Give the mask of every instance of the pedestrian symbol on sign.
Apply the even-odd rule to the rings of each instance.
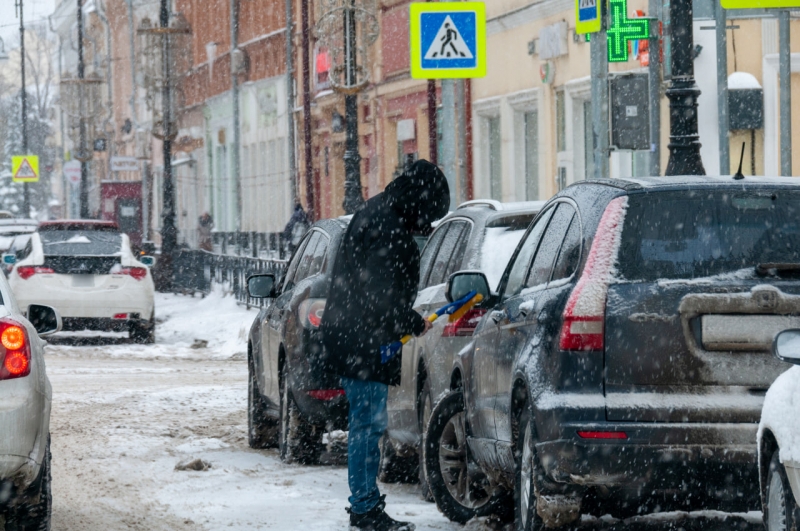
[[[12,156],[12,180],[15,182],[37,182],[39,179],[39,163],[38,156],[32,155],[28,155],[26,156]]]
[[[424,58],[425,60],[459,58],[473,59],[474,57],[469,47],[461,36],[451,17],[448,14],[439,29]]]

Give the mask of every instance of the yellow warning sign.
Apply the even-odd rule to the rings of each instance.
[[[39,178],[39,160],[38,156],[32,155],[26,155],[24,156],[12,156],[12,174],[14,182],[38,182]]]

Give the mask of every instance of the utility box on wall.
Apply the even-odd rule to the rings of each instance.
[[[610,145],[611,149],[622,150],[650,150],[649,115],[649,83],[647,74],[609,75],[610,126],[611,134]]]
[[[763,111],[764,104],[763,99],[763,89],[753,89],[729,90],[728,97],[729,130],[762,129],[764,120]]]

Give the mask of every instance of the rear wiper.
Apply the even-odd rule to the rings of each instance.
[[[800,271],[800,263],[765,263],[761,264],[758,264],[755,269],[757,275],[762,276],[770,275],[770,271],[780,272],[785,271]]]

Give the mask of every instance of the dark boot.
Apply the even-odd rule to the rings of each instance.
[[[361,514],[354,513],[348,508],[347,510],[350,515],[350,531],[415,531],[415,525],[407,522],[400,522],[393,519],[384,511],[385,507],[385,495],[380,497],[379,503],[367,513]]]

